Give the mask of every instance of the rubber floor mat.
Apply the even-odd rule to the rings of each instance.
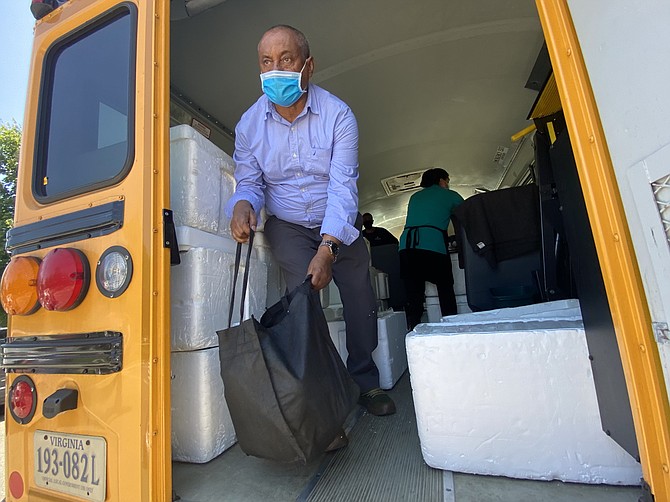
[[[405,502],[409,501],[438,502],[443,501],[442,471],[430,468],[424,463],[421,453],[408,373],[406,372],[390,393],[396,404],[397,410],[396,414],[384,417],[377,417],[366,413],[361,416],[349,434],[349,445],[336,453],[323,471],[317,474],[317,480],[310,492],[299,497],[298,501],[315,502],[349,501],[354,502]]]

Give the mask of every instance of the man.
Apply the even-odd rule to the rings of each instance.
[[[373,226],[374,221],[371,213],[363,213],[362,218],[364,228],[363,233],[364,237],[369,241],[371,247],[392,244],[398,244],[398,239],[385,228]]]
[[[346,326],[348,357],[347,368],[362,392],[359,401],[372,415],[387,415],[395,412],[395,404],[388,395],[379,389],[379,373],[371,355],[377,344],[377,320],[376,303],[368,272],[369,254],[360,233],[357,190],[358,166],[358,130],[354,115],[346,104],[323,89],[309,82],[314,70],[314,62],[305,36],[293,27],[279,24],[265,32],[257,48],[263,94],[242,116],[236,128],[235,163],[236,192],[225,208],[231,220],[231,233],[237,242],[247,242],[251,228],[255,230],[263,205],[269,215],[264,232],[275,258],[281,266],[289,291],[299,285],[310,274],[313,288],[321,290],[333,279],[340,290]]]

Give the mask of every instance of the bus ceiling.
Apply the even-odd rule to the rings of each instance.
[[[171,20],[176,20],[195,16],[202,13],[206,10],[224,2],[226,0],[171,0]]]

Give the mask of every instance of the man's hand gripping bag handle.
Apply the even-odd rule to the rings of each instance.
[[[248,243],[242,289],[240,305],[240,324],[244,317],[244,306],[249,275],[250,259],[253,245],[254,233],[253,229],[250,229],[250,233]],[[228,328],[230,328],[232,321],[236,286],[241,259],[242,243],[237,242],[232,288],[230,300],[228,323]]]

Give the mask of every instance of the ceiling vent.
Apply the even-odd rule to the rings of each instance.
[[[381,182],[388,196],[414,190],[419,189],[422,176],[425,170],[421,170],[382,179]]]

